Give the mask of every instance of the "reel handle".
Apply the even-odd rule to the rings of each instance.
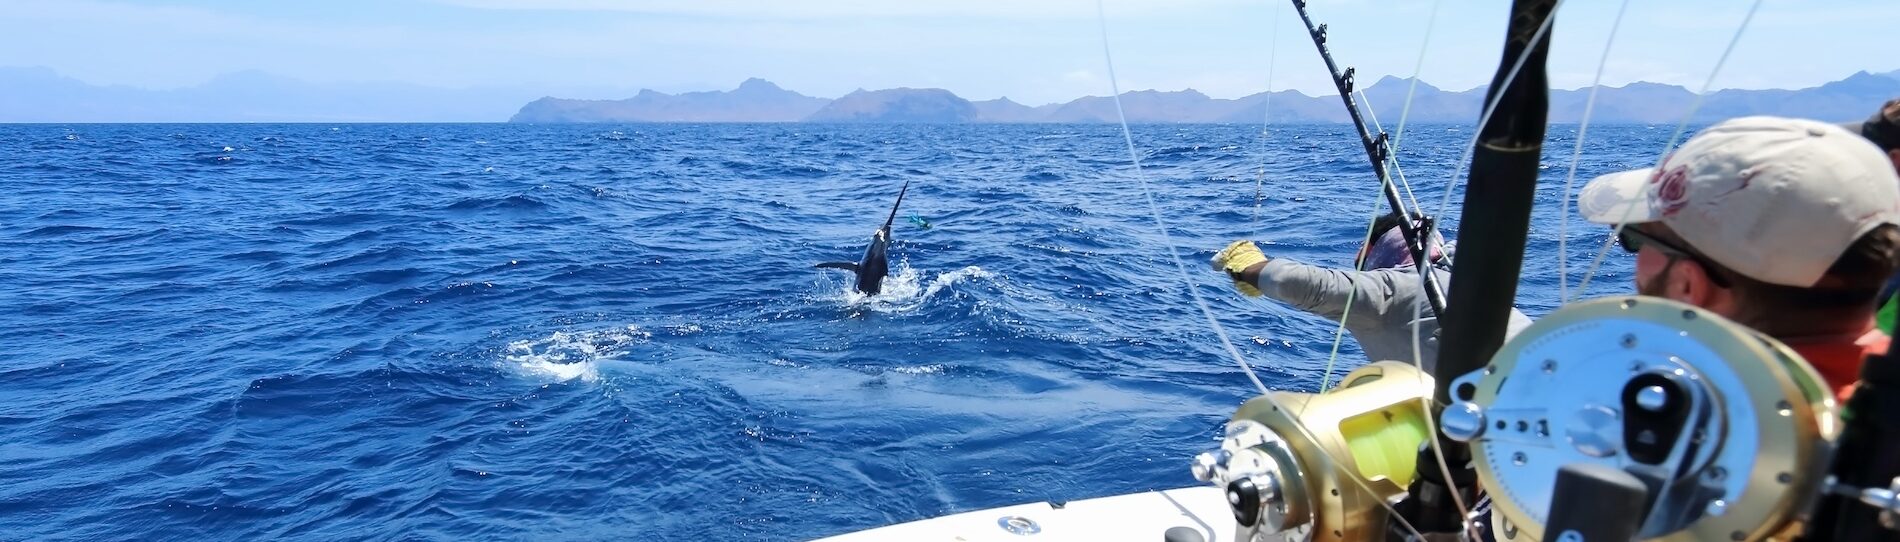
[[[1574,464],[1561,467],[1556,479],[1552,504],[1542,538],[1543,542],[1622,541],[1635,540],[1648,514],[1648,505],[1653,498],[1649,486],[1636,476],[1617,468],[1595,464]]]

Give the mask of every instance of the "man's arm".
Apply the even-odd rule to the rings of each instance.
[[[1273,259],[1248,267],[1240,273],[1238,279],[1255,286],[1265,295],[1304,311],[1338,321],[1343,316],[1349,316],[1353,326],[1379,325],[1388,321],[1388,314],[1398,311],[1408,311],[1412,296],[1406,294],[1418,288],[1406,286],[1416,276],[1401,272],[1340,270],[1304,264],[1281,259]],[[1349,301],[1352,311],[1347,315]],[[1413,317],[1407,312],[1407,321]]]

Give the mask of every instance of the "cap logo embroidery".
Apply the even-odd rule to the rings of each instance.
[[[1687,166],[1677,166],[1664,171],[1659,171],[1651,180],[1651,184],[1655,184],[1655,194],[1662,206],[1664,216],[1672,216],[1687,205]]]

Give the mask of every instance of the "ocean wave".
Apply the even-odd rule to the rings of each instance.
[[[848,309],[893,314],[914,312],[926,305],[931,299],[963,282],[993,279],[994,275],[975,265],[935,275],[926,280],[923,273],[913,268],[906,262],[899,261],[893,268],[893,272],[883,281],[878,295],[866,295],[857,291],[847,283],[829,298]]]
[[[95,226],[75,225],[54,225],[40,227],[20,234],[21,237],[34,238],[60,237],[69,235],[99,233],[112,231],[108,228]]]
[[[601,361],[617,357],[634,347],[647,343],[653,337],[651,333],[633,325],[617,328],[574,331],[558,331],[546,337],[512,341],[501,351],[501,359],[527,375],[561,381],[578,379],[587,383],[600,380],[599,366]]]
[[[1350,254],[1379,195],[1355,137],[1336,126],[1286,126],[1268,153],[1267,197],[1252,221],[1259,126],[1133,126],[1137,149],[1156,160],[1137,182],[1119,126],[487,125],[0,125],[4,210],[19,218],[0,234],[9,251],[0,333],[17,363],[0,367],[16,407],[0,417],[19,484],[0,485],[0,529],[19,539],[330,539],[396,531],[459,539],[561,538],[638,529],[641,538],[809,539],[864,527],[865,518],[910,518],[1040,499],[1082,498],[1182,483],[1180,466],[1251,392],[1188,295],[1196,287],[1230,332],[1271,385],[1291,389],[1318,385],[1334,327],[1281,305],[1239,297],[1204,259],[1234,238],[1256,237],[1274,257],[1338,265]],[[877,297],[853,293],[848,274],[811,268],[812,262],[858,256],[904,180],[914,181],[896,220],[891,273]],[[1580,176],[1651,162],[1670,131],[1605,125],[1601,147],[1587,147]],[[1423,125],[1407,135],[1406,164],[1411,179],[1448,178],[1468,137]],[[1526,262],[1555,260],[1558,189],[1543,189]],[[1534,312],[1555,306],[1555,265],[1528,265],[1519,298]],[[1574,271],[1600,247],[1608,231],[1572,220],[1568,246]],[[1590,294],[1628,291],[1631,259],[1613,254]],[[1420,200],[1437,200],[1443,187],[1416,185]],[[1184,285],[1170,248],[1191,276]]]
[[[549,205],[532,196],[518,194],[502,197],[488,197],[463,199],[445,207],[446,210],[459,211],[536,211],[548,209]]]

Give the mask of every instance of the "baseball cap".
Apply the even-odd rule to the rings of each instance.
[[[1900,97],[1885,103],[1881,109],[1865,121],[1845,123],[1840,126],[1851,132],[1861,135],[1874,143],[1884,151],[1900,150]]]
[[[1697,251],[1727,268],[1762,282],[1812,288],[1855,240],[1881,224],[1900,224],[1900,178],[1885,154],[1865,139],[1834,124],[1798,119],[1757,116],[1729,120],[1704,129],[1663,160],[1662,166],[1605,175],[1590,181],[1579,195],[1579,212],[1589,221],[1604,224],[1662,222]]]

